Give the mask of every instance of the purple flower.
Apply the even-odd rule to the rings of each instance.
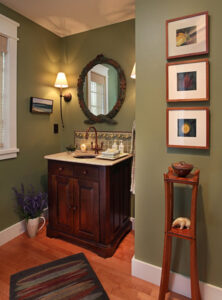
[[[19,210],[23,217],[27,219],[32,218],[34,218],[40,216],[44,209],[45,208],[47,208],[48,202],[48,197],[47,193],[43,192],[35,192],[34,188],[31,184],[30,186],[26,193],[25,194],[25,189],[23,184],[21,184],[21,191],[17,190],[14,186],[12,189],[14,192],[16,197],[17,203]]]

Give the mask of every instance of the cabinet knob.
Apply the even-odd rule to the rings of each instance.
[[[88,173],[87,170],[83,170],[82,173],[84,175],[86,175]]]
[[[74,210],[72,211],[76,211],[77,210],[77,206],[74,206],[68,205],[69,209]]]
[[[61,172],[63,169],[64,168],[60,167],[57,169]]]

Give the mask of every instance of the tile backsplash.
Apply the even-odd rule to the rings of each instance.
[[[105,150],[108,148],[112,148],[113,143],[115,139],[118,146],[121,140],[122,140],[124,146],[124,152],[130,153],[131,143],[131,136],[132,136],[131,132],[119,131],[98,131],[97,134],[99,147],[100,147],[102,142],[103,144],[103,150]],[[93,146],[95,146],[95,132],[91,131],[89,132],[89,136],[86,140],[85,135],[86,131],[74,131],[74,144],[79,150],[81,144],[86,144],[87,148],[87,150],[91,149],[91,142],[93,142]]]

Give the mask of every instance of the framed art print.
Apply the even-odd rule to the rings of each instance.
[[[203,12],[195,14],[168,20],[166,22],[166,53],[167,59],[182,57],[205,54],[208,53],[208,12]]]
[[[30,112],[35,113],[42,113],[49,114],[53,112],[53,100],[48,99],[44,99],[35,97],[31,97],[30,100]]]
[[[166,131],[167,139],[167,147],[186,148],[209,149],[209,109],[206,107],[198,107],[190,108],[192,107],[181,108],[177,108],[167,108],[166,126],[167,132]]]
[[[209,100],[209,64],[208,59],[200,59],[198,60],[194,60],[178,62],[170,63],[167,64],[166,72],[167,102],[177,102],[184,101],[182,102],[193,101],[205,101]]]

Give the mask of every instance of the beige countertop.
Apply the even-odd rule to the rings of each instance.
[[[44,156],[45,159],[49,160],[53,160],[69,162],[73,163],[88,164],[102,166],[110,166],[114,165],[131,157],[132,157],[132,154],[127,154],[127,155],[114,160],[108,160],[96,158],[75,158],[73,153],[69,154],[66,152],[62,152],[60,153],[52,154]]]

